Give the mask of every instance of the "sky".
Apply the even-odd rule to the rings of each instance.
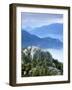
[[[52,14],[48,13],[50,14],[46,13],[35,13],[25,12],[21,12],[21,25],[22,29],[28,29],[26,28],[31,29],[38,27],[40,27],[44,25],[49,25],[53,23],[63,23],[63,15],[61,14]]]

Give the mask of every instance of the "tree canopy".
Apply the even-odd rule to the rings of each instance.
[[[51,54],[50,52],[46,51],[46,52],[40,49],[38,49],[34,52],[33,59],[31,55],[31,50],[32,48],[29,49],[25,48],[23,50],[22,48],[21,56],[22,54],[21,59],[22,59],[21,72],[22,77],[37,76],[46,76],[50,75],[48,76],[55,75],[62,75],[63,73],[63,63],[59,62],[59,61],[54,59]],[[25,50],[26,50],[26,53],[22,52]]]

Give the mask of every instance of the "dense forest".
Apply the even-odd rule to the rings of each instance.
[[[60,62],[52,57],[51,53],[47,51],[43,51],[42,49],[34,47],[30,47],[28,48],[23,48],[21,52],[21,56],[22,54],[21,58],[22,62],[21,60],[21,76],[24,77],[39,76],[46,76],[59,75],[63,75],[63,64],[64,63]]]

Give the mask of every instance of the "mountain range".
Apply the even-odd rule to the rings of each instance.
[[[21,35],[22,37],[21,38],[22,48],[30,46],[36,46],[42,48],[50,48],[59,49],[63,47],[63,43],[58,39],[56,39],[49,37],[41,38],[33,34],[31,34],[25,30],[21,30]]]
[[[38,27],[31,29],[33,28],[24,28],[31,34],[33,34],[41,38],[48,37],[50,37],[61,40],[62,42],[63,40],[63,24],[59,23],[52,23],[54,24],[46,25],[45,25]]]

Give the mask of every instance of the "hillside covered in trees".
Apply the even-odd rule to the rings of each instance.
[[[24,77],[39,76],[50,76],[59,75],[63,75],[63,64],[64,63],[60,62],[52,57],[51,53],[47,51],[44,51],[43,49],[33,46],[31,46],[27,48],[23,48],[21,52],[21,56],[22,54],[21,58],[22,62],[21,60],[21,76]]]

